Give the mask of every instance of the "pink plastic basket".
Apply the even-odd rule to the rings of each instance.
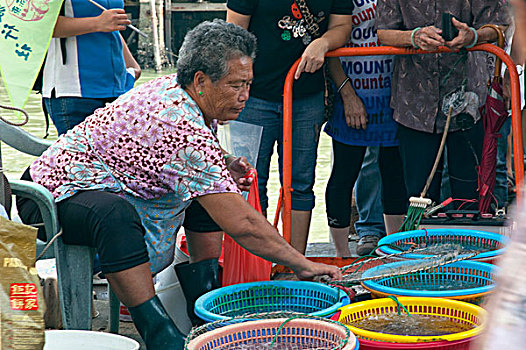
[[[404,343],[389,343],[376,341],[366,340],[360,340],[360,350],[429,350],[469,350],[472,342],[474,338],[469,338],[453,341],[442,341],[423,343],[410,343],[412,344]]]
[[[310,319],[296,319],[278,318],[243,322],[222,327],[200,335],[188,342],[185,349],[192,350],[200,350],[233,349],[237,346],[262,343],[270,344],[274,341],[274,345],[281,344],[295,344],[307,346],[311,348],[328,349],[332,349],[336,348],[344,350],[351,350],[355,349],[357,341],[355,336],[344,326],[336,323]],[[342,347],[342,342],[348,338],[348,342]]]

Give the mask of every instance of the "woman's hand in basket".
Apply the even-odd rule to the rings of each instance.
[[[304,268],[299,268],[293,271],[300,280],[311,280],[316,277],[329,276],[333,280],[342,280],[342,275],[341,270],[336,266],[319,263],[314,262],[307,260],[307,263]]]

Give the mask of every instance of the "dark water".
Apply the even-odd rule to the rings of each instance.
[[[349,324],[360,329],[387,334],[407,336],[437,336],[451,334],[470,330],[475,328],[473,325],[460,323],[445,317],[415,314],[408,316],[407,314],[387,313],[378,315],[371,315],[361,320]]]
[[[449,242],[447,243],[422,243],[418,244],[417,249],[426,248],[414,254],[429,255],[442,255],[454,251],[461,255],[468,255],[476,253],[478,254],[499,249],[501,247],[484,244],[472,244],[466,243]],[[398,247],[403,250],[407,250],[409,247],[408,245],[405,245]]]
[[[442,280],[438,279],[436,280],[424,281],[412,280],[408,279],[409,280],[398,281],[401,282],[388,285],[394,288],[401,288],[406,290],[433,291],[445,291],[462,290],[480,287],[490,284],[489,281],[485,283],[478,281],[446,280]]]

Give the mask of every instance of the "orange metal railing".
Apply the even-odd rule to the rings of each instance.
[[[294,78],[300,59],[292,65],[287,75],[284,86],[283,105],[283,184],[279,202],[275,220],[276,224],[282,207],[283,236],[290,244],[291,238],[291,194],[293,190],[291,186],[292,154],[292,89]],[[518,189],[522,188],[524,181],[524,165],[520,102],[520,89],[518,72],[514,63],[504,50],[492,44],[480,44],[467,51],[485,51],[497,55],[507,67],[510,73],[511,87],[512,131],[513,141],[514,163],[516,185]],[[386,46],[378,47],[341,48],[327,53],[325,57],[356,56],[389,55],[403,55],[426,54],[455,52],[444,47],[434,51],[427,51]],[[517,201],[522,201],[521,191],[517,191]]]

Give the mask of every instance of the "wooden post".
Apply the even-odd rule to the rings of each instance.
[[[165,6],[165,17],[164,15],[165,20],[164,25],[165,31],[165,48],[166,52],[167,60],[170,65],[173,65],[172,40],[172,23],[171,18],[172,20],[171,0],[165,0],[164,8]]]
[[[156,0],[158,19],[158,37],[160,56],[161,64],[165,63],[166,62],[165,55],[164,53],[166,49],[165,47],[164,26],[164,0]]]
[[[152,22],[153,43],[154,57],[154,68],[158,73],[161,69],[162,65],[161,63],[159,43],[158,27],[158,23],[156,7],[156,0],[150,0],[150,7]]]

